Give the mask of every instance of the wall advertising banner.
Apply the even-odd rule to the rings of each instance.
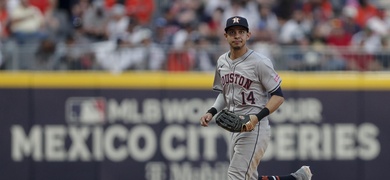
[[[227,180],[226,170],[229,165],[229,152],[227,144],[231,135],[213,122],[209,127],[200,127],[199,118],[213,103],[217,94],[201,84],[199,89],[180,86],[159,85],[149,86],[145,83],[142,87],[124,87],[117,84],[134,82],[113,78],[112,84],[91,83],[85,86],[70,83],[58,86],[56,81],[44,80],[34,79],[17,87],[13,82],[4,80],[0,92],[0,144],[0,179],[11,180],[79,180],[207,180]],[[314,175],[312,179],[323,180],[361,179],[365,180],[382,178],[390,165],[389,144],[389,112],[390,92],[382,88],[366,89],[359,85],[354,89],[329,89],[324,86],[323,90],[306,88],[301,89],[286,85],[284,105],[270,116],[272,140],[258,169],[260,174],[269,175],[284,175],[295,171],[303,165],[309,165]],[[68,78],[59,78],[65,82]],[[164,81],[169,84],[169,80]]]

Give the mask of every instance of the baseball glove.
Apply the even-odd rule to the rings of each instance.
[[[246,123],[250,121],[250,119],[249,115],[243,115],[245,116],[235,114],[235,113],[227,111],[228,110],[222,110],[216,117],[216,123],[221,127],[231,132],[243,132],[244,130],[243,128]]]

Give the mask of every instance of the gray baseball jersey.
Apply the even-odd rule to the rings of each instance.
[[[213,89],[223,93],[226,103],[227,109],[238,114],[257,114],[264,108],[269,98],[269,94],[278,89],[281,83],[281,79],[274,69],[270,59],[249,49],[243,56],[237,59],[233,60],[229,58],[229,52],[220,56],[218,60],[214,80]],[[264,117],[258,124],[253,131],[241,133],[233,133],[229,147],[231,152],[230,165],[228,171],[228,176],[230,180],[257,180],[258,177],[257,168],[264,154],[270,140],[270,128],[268,118]]]

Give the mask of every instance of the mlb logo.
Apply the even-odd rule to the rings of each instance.
[[[106,102],[105,98],[99,97],[72,97],[67,99],[66,104],[66,118],[68,123],[94,124],[102,124],[105,122],[106,116]]]

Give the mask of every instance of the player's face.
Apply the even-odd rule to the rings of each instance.
[[[251,34],[250,32],[249,32],[244,28],[240,26],[233,26],[226,31],[224,35],[227,40],[229,44],[232,49],[238,50],[244,47]]]

